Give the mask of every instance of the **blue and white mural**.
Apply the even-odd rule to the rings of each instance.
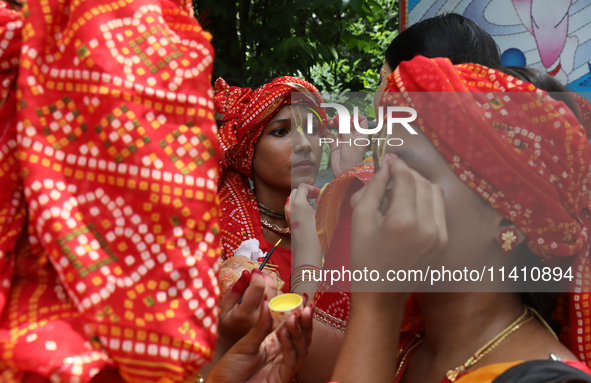
[[[402,29],[419,21],[442,13],[451,12],[461,14],[473,20],[494,37],[501,50],[502,66],[527,66],[541,70],[553,76],[571,90],[583,94],[588,98],[591,93],[591,0],[401,0],[402,19],[401,23]]]

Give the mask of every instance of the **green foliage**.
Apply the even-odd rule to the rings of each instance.
[[[383,62],[384,51],[398,31],[398,0],[198,0],[194,2],[197,16],[204,28],[212,33],[216,56],[214,64],[214,79],[223,76],[230,84],[256,87],[278,75],[294,75],[310,80],[320,89],[330,92],[361,91],[373,91],[377,87],[378,71]]]

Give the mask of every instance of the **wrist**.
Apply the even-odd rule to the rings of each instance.
[[[315,293],[317,285],[317,282],[321,280],[321,268],[314,264],[299,264],[298,266],[294,267],[291,276],[290,292],[302,293],[304,292],[309,293]]]
[[[295,268],[300,265],[306,264],[310,264],[314,265],[318,267],[322,267],[323,252],[321,247],[319,243],[310,243],[310,241],[301,243],[299,242],[293,243],[293,247],[292,250],[294,255],[292,259],[292,267]]]

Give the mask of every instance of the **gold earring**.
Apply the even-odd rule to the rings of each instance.
[[[518,238],[516,230],[512,228],[505,228],[500,232],[499,237],[501,244],[502,251],[505,256],[514,248],[514,244],[516,243]]]

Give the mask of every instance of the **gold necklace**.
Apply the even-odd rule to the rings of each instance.
[[[407,358],[415,348],[422,344],[424,338],[420,337],[420,339],[416,341],[416,343],[409,348],[407,350],[402,356],[402,358],[399,364],[396,372],[394,378],[395,383],[402,369]],[[401,352],[404,350],[400,350]]]
[[[447,371],[446,377],[450,382],[454,382],[458,376],[469,368],[477,363],[485,356],[494,349],[510,335],[529,322],[534,318],[533,310],[526,306],[522,315],[519,317],[507,327],[492,339],[479,349],[465,362],[461,365],[451,370]]]
[[[266,220],[265,218],[261,217],[261,223],[269,230],[278,234],[287,235],[291,235],[291,232],[289,227],[281,227]]]
[[[534,308],[530,307],[529,306],[530,311],[534,314],[540,323],[544,326],[548,333],[550,333],[556,340],[560,342],[560,341],[557,335],[551,327],[545,320]]]

